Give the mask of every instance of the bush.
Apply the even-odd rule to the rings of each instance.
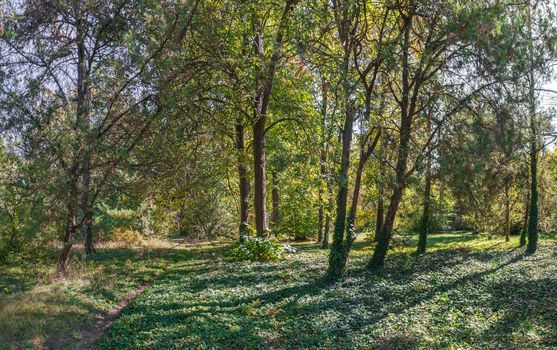
[[[125,227],[118,227],[120,228],[115,228],[110,231],[106,236],[109,241],[124,242],[128,244],[133,244],[137,243],[141,241],[141,236],[139,232],[133,229]]]
[[[286,253],[290,253],[295,251],[295,249],[288,245],[283,245],[274,240],[270,240],[257,237],[251,237],[247,236],[242,241],[236,243],[231,246],[229,256],[236,260],[247,261],[277,261],[283,258]]]

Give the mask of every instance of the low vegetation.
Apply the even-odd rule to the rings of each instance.
[[[344,281],[332,285],[322,279],[327,260],[327,251],[312,243],[294,243],[295,251],[279,262],[242,262],[229,258],[230,246],[226,244],[192,246],[173,240],[150,240],[135,248],[114,244],[101,246],[95,258],[85,261],[76,253],[74,274],[64,279],[57,278],[48,255],[33,264],[7,267],[1,279],[0,312],[0,349],[82,349],[95,334],[98,318],[104,315],[128,294],[160,274],[158,278],[136,299],[126,306],[112,325],[91,348],[96,349],[215,349],[289,348],[390,349],[461,349],[465,348],[514,349],[548,349],[557,346],[557,235],[544,235],[539,252],[535,256],[524,255],[524,248],[517,248],[518,236],[509,242],[465,233],[449,233],[430,236],[430,253],[420,256],[414,255],[417,235],[401,238],[387,265],[380,272],[370,273],[364,266],[374,244],[358,240],[350,256],[351,266]]]

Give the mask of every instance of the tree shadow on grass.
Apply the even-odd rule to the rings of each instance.
[[[369,273],[365,268],[365,258],[354,259],[346,280],[332,285],[321,279],[325,264],[322,256],[302,262],[296,261],[284,264],[245,264],[226,262],[215,262],[194,266],[185,265],[165,274],[142,296],[128,307],[99,344],[99,349],[143,347],[147,344],[156,344],[163,348],[306,348],[394,348],[393,344],[402,344],[402,348],[423,347],[423,340],[411,332],[390,330],[385,326],[394,315],[410,314],[433,303],[443,310],[447,298],[455,303],[455,307],[466,310],[465,302],[471,302],[477,310],[487,307],[496,311],[501,309],[493,300],[502,298],[500,290],[514,288],[510,280],[492,281],[493,276],[505,276],[502,271],[525,259],[521,251],[457,251],[439,250],[418,258],[409,257],[404,253],[392,254],[386,268],[380,273]],[[489,302],[483,306],[482,300],[462,301],[458,297],[478,288],[488,294]],[[130,334],[127,329],[138,329],[138,334]],[[473,341],[479,341],[481,336],[470,335]],[[512,316],[513,309],[509,307],[505,312]],[[370,343],[362,344],[360,339],[366,339]],[[529,263],[535,262],[528,256]],[[502,344],[509,343],[503,339]]]

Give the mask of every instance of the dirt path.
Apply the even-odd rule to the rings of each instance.
[[[107,329],[111,326],[113,322],[119,315],[124,308],[131,302],[142,294],[146,288],[147,288],[160,276],[163,271],[160,271],[148,281],[126,296],[114,307],[106,314],[97,318],[94,330],[89,334],[85,335],[79,348],[81,349],[88,350],[92,349],[95,344],[102,336]]]

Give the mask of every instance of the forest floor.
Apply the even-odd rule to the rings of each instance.
[[[95,336],[99,320],[116,307],[126,297],[158,276],[140,295],[125,306],[95,344],[94,349],[298,349],[302,348],[375,349],[557,349],[557,236],[543,236],[537,255],[525,256],[523,248],[517,248],[517,237],[507,244],[499,237],[489,240],[464,233],[431,235],[428,254],[418,257],[413,255],[415,237],[390,253],[384,270],[370,273],[364,267],[372,252],[370,244],[357,241],[350,258],[348,277],[343,281],[332,286],[321,279],[326,266],[327,253],[311,243],[294,244],[297,251],[280,263],[246,263],[227,260],[224,246],[185,246],[172,241],[152,241],[139,248],[108,246],[101,248],[94,258],[86,261],[78,256],[72,262],[73,275],[66,279],[52,278],[52,267],[40,264],[5,267],[0,279],[0,349],[20,348],[81,349]]]

